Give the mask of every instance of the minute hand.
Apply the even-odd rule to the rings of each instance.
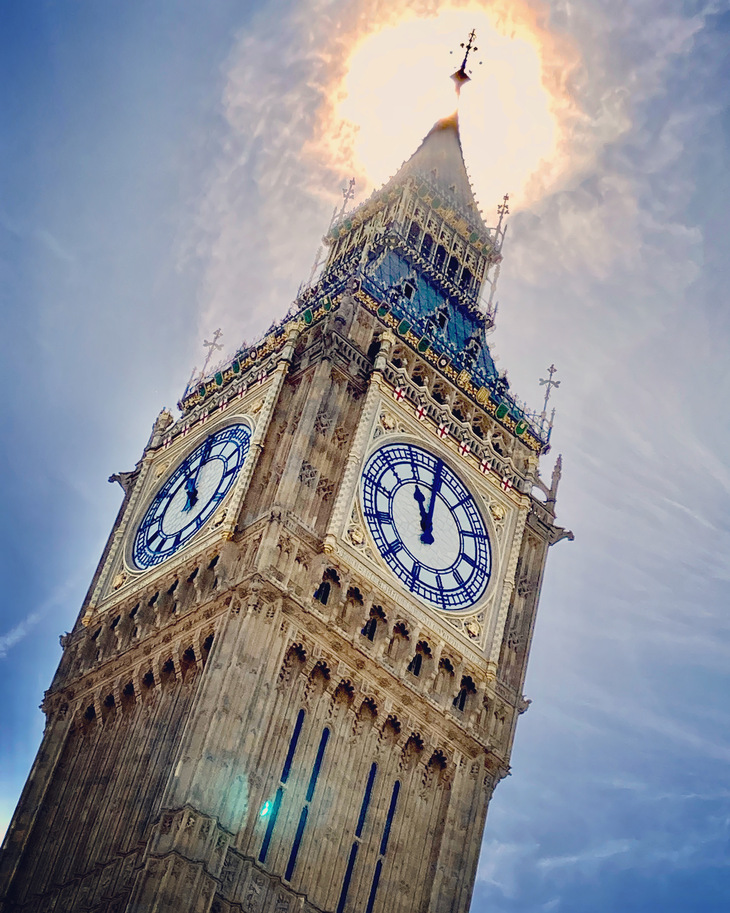
[[[436,466],[432,485],[430,502],[423,521],[423,532],[420,538],[423,543],[432,545],[434,541],[432,533],[433,525],[433,515],[435,507],[436,499],[442,483],[443,462],[439,461]]]
[[[191,510],[198,501],[198,480],[202,467],[207,460],[211,450],[212,444],[212,439],[210,436],[205,443],[203,450],[194,475],[189,476],[185,482],[185,488],[187,496],[187,502],[183,508],[183,512],[187,512]]]

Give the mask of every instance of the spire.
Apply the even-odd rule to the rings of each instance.
[[[410,176],[416,177],[431,185],[442,197],[442,201],[463,212],[472,221],[483,227],[478,207],[465,166],[459,131],[458,112],[454,113],[440,120],[433,126],[411,158],[405,162],[386,186],[391,187],[402,182]]]
[[[458,109],[448,116],[439,120],[428,133],[415,153],[401,168],[386,186],[391,186],[411,175],[424,179],[450,203],[481,228],[485,227],[479,215],[479,210],[466,169],[460,137]],[[460,67],[451,77],[455,83],[458,98],[462,85],[471,80],[467,68],[470,54],[479,50],[475,44],[475,30],[471,30],[467,41],[460,44],[465,53]]]

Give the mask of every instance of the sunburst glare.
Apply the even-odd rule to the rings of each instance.
[[[463,54],[460,45],[475,28],[478,51],[468,62],[474,78],[463,90],[459,107],[462,141],[476,196],[487,213],[507,191],[515,205],[527,205],[552,185],[565,167],[562,136],[566,115],[566,97],[556,76],[556,49],[554,40],[539,24],[534,12],[519,1],[507,7],[497,3],[445,6],[436,13],[408,7],[388,16],[380,23],[370,19],[365,34],[354,35],[348,60],[332,86],[320,126],[318,151],[344,171],[351,171],[370,189],[383,183],[415,149],[435,121],[451,113],[456,106],[455,86],[448,77],[459,67]]]

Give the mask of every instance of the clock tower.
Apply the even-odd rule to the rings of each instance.
[[[436,124],[413,156],[385,186],[330,228],[323,272],[261,340],[185,390],[178,419],[163,410],[135,470],[115,476],[125,493],[112,533],[43,705],[47,720],[44,738],[4,844],[0,873],[5,913],[60,911],[235,913],[467,913],[489,799],[507,772],[517,717],[527,707],[522,688],[548,546],[569,534],[553,522],[559,465],[549,487],[538,476],[538,462],[550,445],[546,415],[527,412],[495,369],[486,338],[495,318],[491,295],[504,232],[483,223],[465,170],[455,114]]]

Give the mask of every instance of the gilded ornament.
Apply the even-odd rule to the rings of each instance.
[[[166,472],[170,465],[170,460],[159,463],[155,469],[155,478],[158,479]]]
[[[360,526],[355,526],[348,531],[350,540],[353,544],[358,546],[363,544],[365,540],[364,532]]]
[[[481,634],[482,628],[479,622],[473,619],[465,623],[465,628],[469,636],[474,639],[478,638]]]
[[[495,521],[499,522],[503,520],[505,516],[505,509],[499,504],[491,504],[490,507],[490,511]]]

